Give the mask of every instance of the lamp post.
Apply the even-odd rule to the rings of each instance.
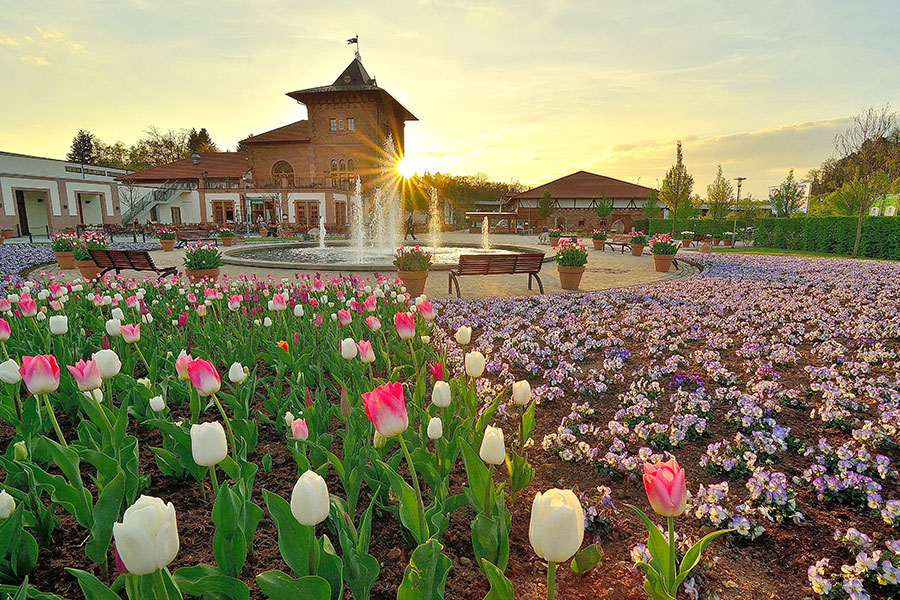
[[[736,247],[737,225],[738,214],[742,182],[747,179],[745,177],[736,177],[734,181],[737,181],[737,189],[734,221],[732,241],[732,247]]]

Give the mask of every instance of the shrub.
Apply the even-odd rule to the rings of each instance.
[[[418,272],[430,270],[432,263],[432,254],[422,249],[418,246],[410,249],[402,246],[397,251],[393,264],[401,271]]]
[[[220,251],[211,243],[193,243],[188,245],[184,259],[184,267],[188,270],[214,269],[222,266],[223,263]]]
[[[753,240],[755,246],[835,254],[849,255],[853,248],[857,221],[856,217],[805,217],[756,219]],[[864,218],[859,257],[900,260],[900,218],[892,217],[868,217]]]
[[[555,258],[558,265],[575,267],[584,266],[587,262],[587,251],[584,245],[566,238],[560,240]]]

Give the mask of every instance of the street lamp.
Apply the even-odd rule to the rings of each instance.
[[[737,181],[737,190],[734,221],[732,241],[732,247],[736,247],[737,226],[737,222],[742,182],[747,179],[745,177],[736,177],[734,181]]]

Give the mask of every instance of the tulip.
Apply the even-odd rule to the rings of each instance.
[[[207,308],[206,304],[199,304],[196,308],[196,312],[199,318],[200,317],[205,317],[207,313]]]
[[[21,298],[17,304],[19,309],[23,317],[33,317],[37,315],[37,305],[33,298]]]
[[[124,313],[121,308],[116,307],[111,310],[111,318],[121,321],[124,320]]]
[[[432,303],[429,301],[420,302],[416,305],[419,313],[425,321],[433,321],[436,316]]]
[[[187,354],[185,350],[182,350],[177,358],[175,362],[175,369],[179,379],[185,381],[189,380],[190,378],[188,371],[188,365],[193,359],[191,355]]]
[[[180,549],[175,510],[171,502],[166,504],[159,498],[142,495],[133,505],[126,510],[121,523],[113,524],[113,534],[119,555],[124,565],[131,574],[140,575],[147,575],[164,568],[174,559]]]
[[[429,369],[433,378],[435,382],[443,380],[443,366],[442,362],[436,362],[429,365]]]
[[[473,378],[478,378],[483,374],[486,364],[486,360],[483,354],[478,351],[467,352],[465,356],[465,370],[468,375]]]
[[[191,361],[187,367],[190,380],[193,386],[197,391],[200,396],[207,397],[212,395],[219,391],[221,385],[221,381],[219,375],[211,362],[207,360],[198,358]]]
[[[11,301],[9,297],[5,298],[0,298],[0,312],[10,312],[12,308]]]
[[[4,319],[0,317],[0,342],[4,342],[8,341],[11,335],[11,329],[9,323]]]
[[[52,334],[57,335],[62,335],[68,332],[68,317],[64,315],[52,315],[49,320],[49,328]]]
[[[358,351],[357,346],[355,342],[352,338],[344,338],[340,344],[340,350],[342,357],[346,360],[350,360],[356,357]]]
[[[455,338],[457,342],[461,345],[466,345],[471,342],[471,338],[472,328],[467,326],[460,326],[457,330],[455,334]]]
[[[488,425],[485,430],[481,446],[479,451],[479,455],[486,464],[493,465],[503,464],[505,461],[505,451],[503,431],[501,429]]]
[[[129,344],[138,342],[140,339],[140,323],[133,325],[128,324],[120,326],[120,332],[124,341]]]
[[[409,312],[397,312],[394,316],[395,327],[400,338],[406,340],[412,339],[415,335],[415,326],[414,315]]]
[[[241,305],[242,299],[240,295],[234,294],[236,295],[230,295],[228,299],[228,306],[229,310],[235,311],[239,309]]]
[[[349,311],[345,309],[337,310],[337,316],[339,323],[341,327],[349,325],[352,321],[352,315]]]
[[[646,493],[652,508],[659,514],[666,517],[678,516],[685,512],[687,497],[685,474],[675,459],[665,462],[660,462],[653,465],[644,463],[644,473],[643,477]]]
[[[195,462],[200,466],[213,467],[223,460],[226,456],[228,451],[225,431],[221,423],[217,421],[192,425],[190,430],[192,455]]]
[[[263,326],[267,328],[271,328],[273,325],[273,320],[268,316],[263,319]]]
[[[109,336],[117,336],[121,334],[121,323],[119,319],[112,318],[106,321],[105,330]]]
[[[379,448],[383,448],[386,443],[386,438],[380,434],[376,430],[373,436],[373,447],[378,449]]]
[[[408,426],[408,415],[404,399],[402,384],[398,382],[384,384],[367,393],[361,395],[366,416],[370,420],[381,435],[387,438],[401,434]]]
[[[149,402],[150,408],[155,412],[160,412],[164,410],[166,406],[165,402],[162,396],[158,395],[151,398]]]
[[[107,349],[103,349],[92,354],[91,358],[96,364],[102,379],[106,380],[111,378],[118,374],[121,368],[121,363],[119,357],[113,350]]]
[[[288,344],[286,340],[280,340],[276,342],[276,346],[278,347],[286,353],[289,353],[289,348]]]
[[[15,384],[21,381],[21,376],[19,371],[20,367],[13,358],[0,363],[0,380],[6,383]]]
[[[300,418],[291,420],[290,426],[293,439],[307,440],[308,436],[308,428],[305,419]]]
[[[360,340],[358,343],[359,354],[361,362],[365,364],[373,363],[375,360],[375,354],[371,342],[364,340]]]
[[[341,415],[346,421],[352,413],[352,408],[350,404],[349,396],[347,388],[346,383],[342,381],[341,385],[340,398],[340,409]]]
[[[103,391],[99,388],[85,391],[82,392],[85,397],[92,400],[98,404],[102,403],[103,397]]]
[[[365,319],[366,325],[373,331],[378,331],[381,327],[381,322],[376,316],[370,316]]]
[[[512,389],[513,403],[519,406],[527,406],[531,400],[531,387],[528,381],[524,380],[520,380],[513,383]]]
[[[429,421],[427,428],[427,433],[428,437],[432,440],[436,440],[442,437],[443,433],[442,422],[439,417],[432,417]]]
[[[326,482],[323,478],[314,471],[308,469],[297,481],[292,491],[290,503],[291,512],[300,524],[308,526],[314,526],[323,521],[328,517],[330,510],[330,500]]]
[[[230,367],[228,373],[229,381],[234,384],[239,384],[243,382],[247,379],[248,374],[244,367],[238,362],[234,362]]]
[[[581,546],[584,534],[584,513],[577,497],[571,490],[551,489],[543,493],[537,492],[533,502],[529,530],[529,540],[536,554],[551,564],[551,574],[555,575],[555,563],[565,562],[572,558]],[[551,581],[548,573],[548,590],[552,590],[555,582]]]
[[[17,461],[22,461],[27,460],[29,455],[27,447],[24,440],[21,440],[14,443],[14,459]]]
[[[92,360],[85,361],[80,359],[75,365],[66,365],[68,370],[76,380],[79,390],[83,392],[99,388],[102,384],[102,379],[96,362]]]
[[[8,518],[16,508],[16,503],[13,497],[5,491],[0,491],[0,520]]]
[[[272,298],[272,306],[275,311],[281,311],[286,310],[287,304],[283,294],[274,294]]]
[[[19,369],[19,373],[27,388],[30,393],[36,395],[48,394],[57,390],[59,385],[60,371],[56,358],[52,355],[22,356],[22,364]]]
[[[449,384],[443,380],[439,380],[434,383],[432,394],[432,401],[438,408],[444,408],[450,405],[451,401],[451,389]]]

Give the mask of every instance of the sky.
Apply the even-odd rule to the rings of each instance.
[[[345,39],[358,34],[362,59],[369,73],[420,119],[406,125],[408,159],[417,169],[462,174],[486,173],[491,179],[535,185],[582,169],[654,187],[674,161],[676,139],[683,142],[685,164],[696,180],[694,191],[704,196],[720,162],[726,177],[747,177],[743,190],[761,198],[793,168],[799,177],[833,155],[833,137],[847,128],[849,117],[871,106],[900,105],[900,1],[694,1],[444,0],[374,1],[221,0],[214,2],[0,0],[0,150],[63,158],[76,131],[84,127],[106,142],[134,143],[151,124],[166,130],[205,126],[221,148],[233,149],[239,139],[304,118],[305,109],[283,94],[292,90],[331,83],[354,57]]]

